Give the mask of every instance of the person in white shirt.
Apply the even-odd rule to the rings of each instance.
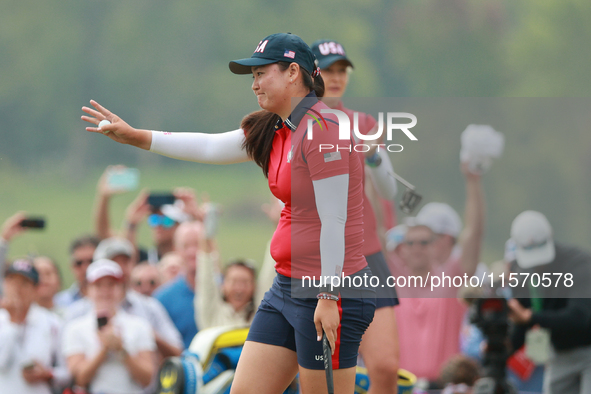
[[[126,313],[120,306],[125,292],[123,273],[119,265],[111,260],[101,259],[92,263],[87,269],[88,296],[92,304],[92,310],[83,316],[72,321],[65,327],[63,352],[67,359],[68,366],[78,386],[87,387],[90,394],[106,393],[113,394],[141,394],[144,387],[149,385],[155,372],[154,360],[156,347],[153,332],[148,322],[143,318]]]
[[[182,337],[162,305],[159,301],[151,297],[147,297],[135,291],[130,288],[131,272],[133,264],[134,247],[128,240],[113,236],[102,241],[96,249],[93,257],[95,261],[102,259],[108,259],[117,263],[122,271],[125,292],[121,305],[124,311],[130,314],[142,317],[148,321],[154,332],[158,351],[162,357],[179,356],[183,348]],[[68,307],[65,314],[66,323],[87,313],[92,309],[92,302],[87,298],[82,298]]]
[[[5,292],[1,303],[0,316],[0,392],[5,393],[34,394],[51,394],[53,389],[60,392],[69,383],[70,375],[60,351],[61,323],[56,315],[34,303],[39,276],[31,261],[21,259],[14,262],[6,271],[4,284]]]

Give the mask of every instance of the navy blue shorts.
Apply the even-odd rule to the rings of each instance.
[[[387,307],[392,307],[398,305],[399,303],[395,287],[388,287],[388,278],[391,274],[383,253],[381,251],[365,257],[373,275],[379,277],[379,286],[375,288],[376,294],[376,309]]]
[[[322,341],[317,341],[317,335],[313,319],[317,302],[316,298],[291,298],[292,279],[278,273],[271,288],[265,295],[257,311],[249,331],[247,340],[262,343],[284,347],[296,352],[299,365],[307,369],[324,370]],[[332,358],[333,369],[343,369],[356,366],[359,345],[364,332],[372,321],[375,309],[375,294],[372,289],[363,289],[361,298],[351,298],[343,297],[338,302],[341,319],[337,332],[338,337],[335,346],[335,351]],[[368,267],[351,276],[367,274],[372,275]]]

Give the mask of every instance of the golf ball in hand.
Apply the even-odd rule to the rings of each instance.
[[[111,124],[111,122],[107,120],[102,120],[98,125],[98,127],[102,129],[102,127],[106,126]],[[110,132],[108,131],[104,131],[104,133]]]

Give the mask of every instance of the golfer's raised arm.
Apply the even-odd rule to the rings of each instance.
[[[177,159],[213,164],[229,164],[243,162],[250,160],[246,152],[243,148],[244,138],[244,132],[241,128],[236,130],[222,133],[213,134],[203,133],[176,133],[152,131],[150,151],[166,156]]]
[[[81,119],[92,124],[97,127],[85,127],[88,132],[102,133],[117,142],[134,146],[173,158],[211,164],[228,164],[249,161],[248,153],[243,149],[244,137],[244,132],[240,129],[228,132],[215,134],[203,133],[178,133],[162,132],[133,128],[122,119],[92,99],[90,104],[95,108],[83,107],[82,110],[90,116],[83,115]],[[105,120],[110,123],[105,122],[98,128],[100,122]]]

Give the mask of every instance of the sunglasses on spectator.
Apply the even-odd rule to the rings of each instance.
[[[422,246],[426,246],[430,244],[433,240],[434,239],[424,239],[422,240],[411,240],[405,241],[405,244],[411,247],[416,244]]]
[[[166,216],[158,214],[153,214],[148,217],[148,225],[151,227],[156,227],[160,226],[169,229],[167,228],[172,228],[176,223],[176,221]]]
[[[149,280],[148,282],[150,285],[151,286],[156,286],[156,281],[154,280]],[[147,282],[138,281],[135,282],[136,286],[143,286],[141,285]]]
[[[92,259],[82,259],[80,260],[76,260],[72,263],[74,263],[74,266],[79,267],[77,268],[81,267],[86,264],[86,265],[90,265],[93,261]]]

